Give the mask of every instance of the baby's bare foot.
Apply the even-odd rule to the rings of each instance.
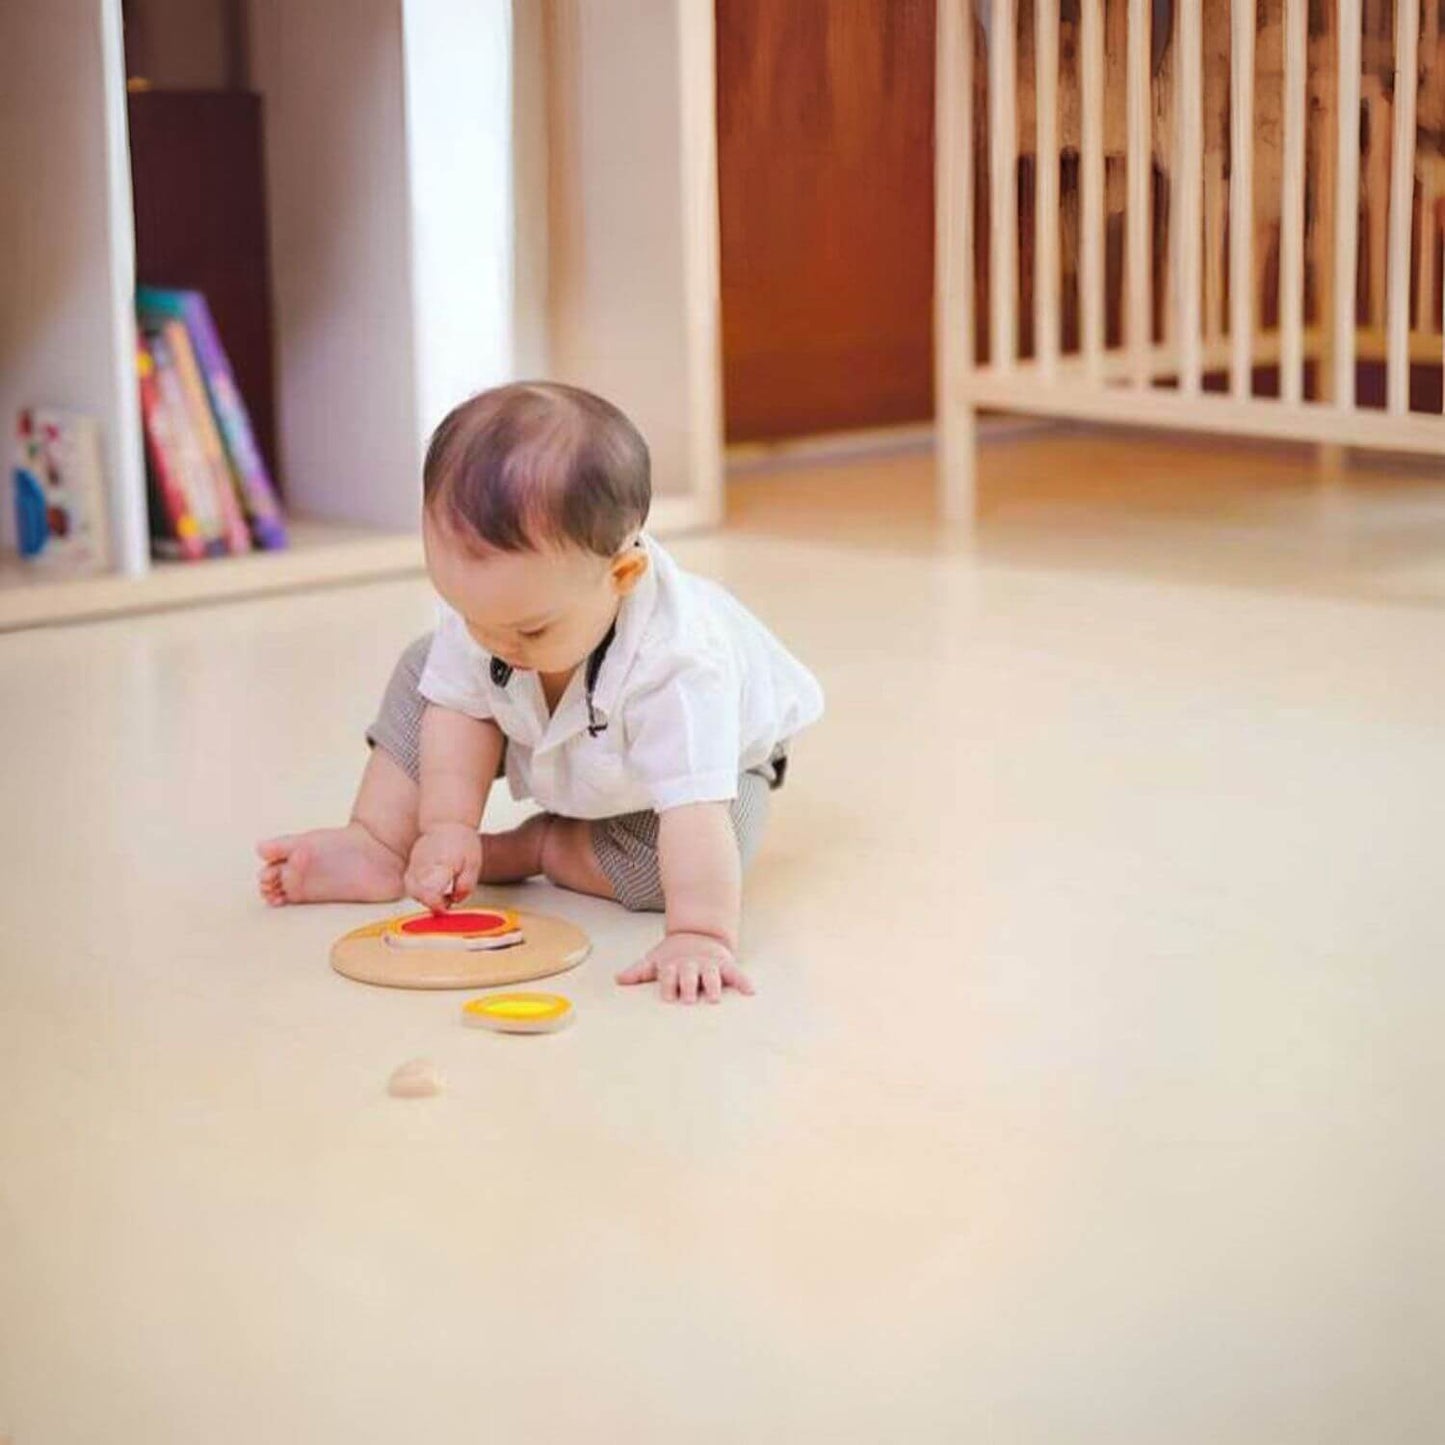
[[[383,902],[402,898],[404,862],[356,822],[342,828],[324,829],[262,841],[256,849],[264,864],[257,878],[260,894],[269,905],[332,901]]]

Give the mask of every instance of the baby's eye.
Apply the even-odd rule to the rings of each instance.
[[[530,641],[534,641],[539,639],[545,635],[549,629],[545,626],[531,630],[520,631],[519,636],[524,639]]]

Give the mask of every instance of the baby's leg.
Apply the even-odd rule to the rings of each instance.
[[[580,890],[616,899],[632,912],[665,912],[659,853],[660,822],[656,812],[639,812],[584,825],[587,834],[578,842],[585,847],[592,871],[606,882],[605,891],[585,886]],[[740,775],[738,794],[730,806],[730,816],[742,863],[745,870],[757,850],[767,821],[771,783],[775,775],[771,765]],[[569,887],[578,886],[556,879]]]
[[[656,812],[641,812],[588,822],[539,813],[508,833],[484,836],[482,882],[514,882],[539,875],[569,890],[618,901],[631,911],[665,911],[658,851],[660,824]],[[729,810],[743,865],[748,866],[758,847],[768,818],[770,791],[780,784],[785,763],[775,760],[740,776],[737,796]]]
[[[417,834],[420,719],[426,703],[416,690],[431,639],[423,637],[409,647],[399,661],[387,689],[378,718],[366,735],[373,748],[347,826],[264,840],[257,850],[263,861],[258,883],[263,898],[275,907],[290,903],[333,901],[388,902],[402,897],[404,868]]]
[[[514,883],[540,875],[564,888],[609,899],[615,898],[611,882],[598,864],[592,845],[592,824],[540,812],[509,832],[483,835],[482,883]]]

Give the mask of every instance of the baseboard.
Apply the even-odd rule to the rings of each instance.
[[[725,463],[728,476],[735,476],[932,451],[935,439],[935,425],[931,422],[835,432],[771,441],[736,443],[725,448]],[[1043,417],[1003,415],[981,418],[978,435],[981,442],[1002,440],[1057,429],[1059,422]]]

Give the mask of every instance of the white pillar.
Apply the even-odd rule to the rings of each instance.
[[[469,394],[514,378],[514,319],[513,315],[515,208],[513,164],[512,0],[404,0],[402,18],[417,418],[422,443],[446,412]]]

